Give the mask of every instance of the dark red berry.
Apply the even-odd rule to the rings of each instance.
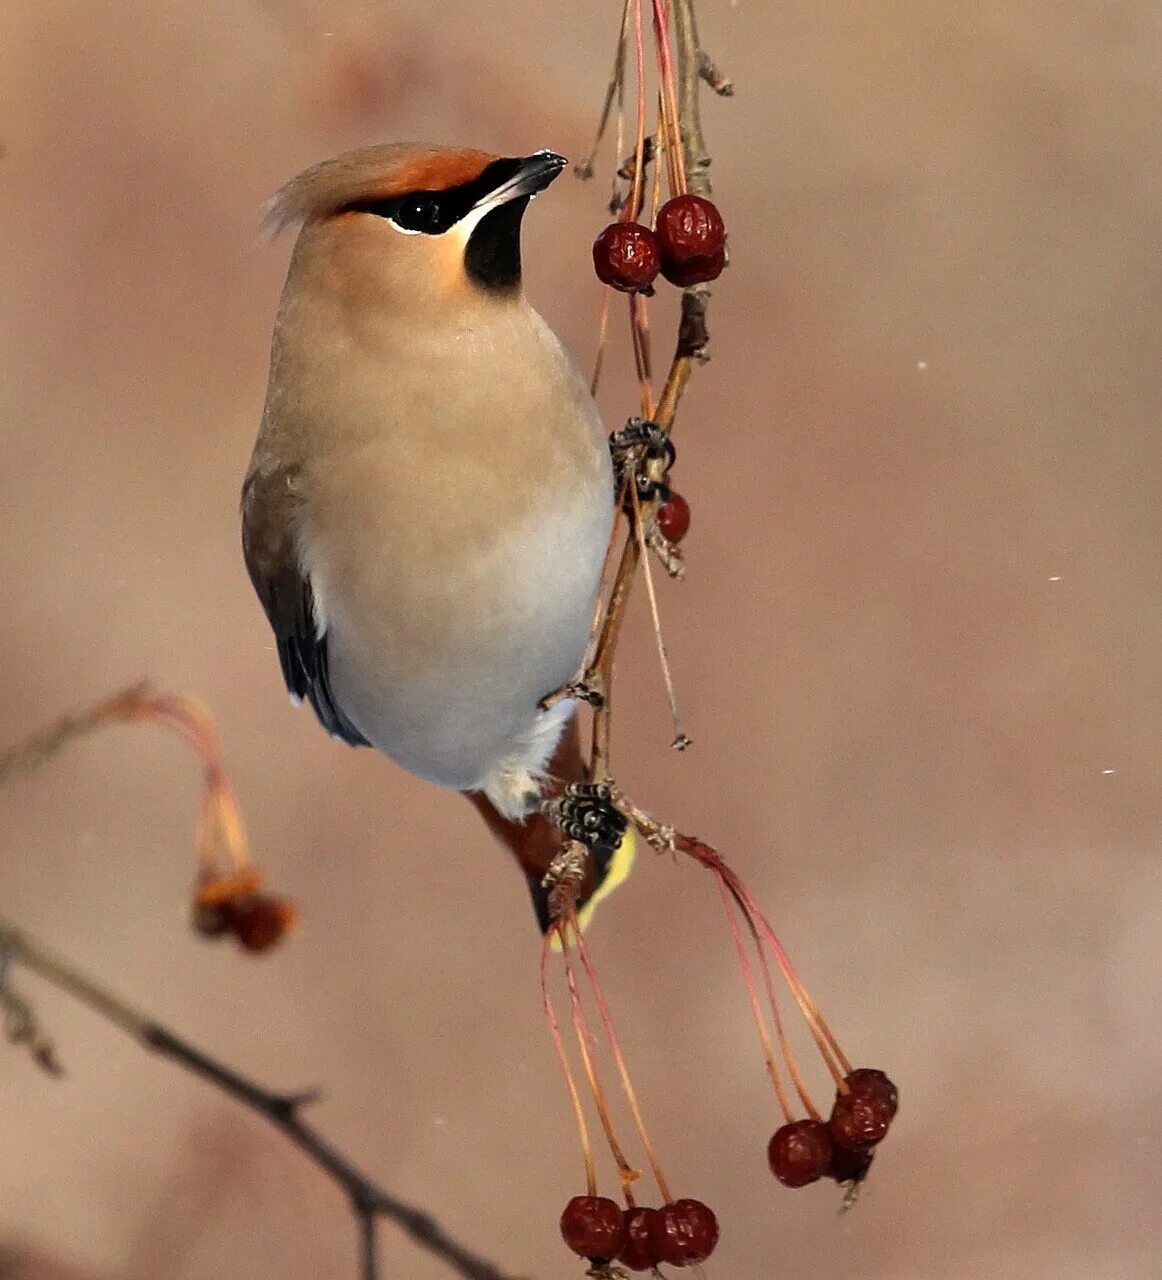
[[[771,1169],[778,1180],[788,1187],[801,1187],[816,1181],[826,1173],[832,1156],[833,1144],[826,1124],[822,1121],[808,1119],[782,1125],[771,1138],[768,1149],[768,1157]]]
[[[898,1110],[898,1091],[895,1085],[882,1070],[871,1068],[857,1068],[847,1075],[845,1082],[850,1089],[858,1089],[870,1092],[878,1092],[893,1118]]]
[[[655,1238],[659,1228],[655,1225],[659,1216],[659,1211],[653,1208],[635,1207],[624,1212],[623,1219],[627,1241],[615,1259],[633,1271],[647,1271],[658,1265],[662,1260],[655,1243]]]
[[[626,1232],[620,1206],[609,1198],[587,1195],[574,1197],[565,1208],[560,1221],[561,1234],[570,1250],[582,1257],[607,1261],[616,1257],[626,1243]]]
[[[698,1200],[683,1198],[663,1207],[654,1221],[652,1239],[660,1260],[672,1266],[683,1267],[702,1263],[713,1251],[720,1236],[716,1217],[710,1208]]]
[[[662,273],[666,280],[678,287],[684,288],[714,280],[722,273],[726,263],[725,249],[705,258],[695,258],[682,262],[672,262],[663,258]]]
[[[725,225],[717,208],[711,201],[692,194],[683,194],[670,199],[658,211],[656,222],[657,236],[664,262],[675,264],[713,257],[723,251],[725,244]]]
[[[845,1081],[847,1092],[838,1092],[828,1124],[833,1142],[855,1151],[866,1151],[880,1142],[884,1137],[898,1109],[898,1095],[895,1087],[884,1073],[870,1069],[861,1069],[849,1074]]]
[[[870,1151],[854,1151],[833,1143],[831,1150],[831,1157],[825,1175],[839,1183],[860,1183],[866,1178],[874,1158],[874,1153]]]
[[[661,255],[657,238],[650,229],[638,223],[619,221],[609,225],[599,235],[593,243],[593,258],[596,274],[602,282],[624,292],[637,292],[649,288],[661,269]]]
[[[655,517],[658,529],[669,542],[677,544],[685,537],[690,527],[691,515],[689,504],[678,492],[671,490],[668,499],[658,507]]]
[[[297,911],[290,903],[264,895],[258,894],[234,903],[231,928],[237,941],[246,950],[257,953],[265,952],[280,942],[287,931],[297,921]]]
[[[665,203],[658,212],[656,226],[661,255],[661,271],[667,280],[681,288],[717,278],[725,264],[725,227],[720,213],[712,202],[696,195],[684,194],[673,198]]]

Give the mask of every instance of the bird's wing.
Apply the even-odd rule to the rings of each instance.
[[[318,625],[310,581],[302,571],[294,541],[295,473],[290,469],[254,470],[247,476],[242,493],[242,538],[244,558],[252,582],[274,632],[287,690],[298,700],[307,699],[328,732],[353,746],[369,745],[335,701],[329,684],[327,634]]]

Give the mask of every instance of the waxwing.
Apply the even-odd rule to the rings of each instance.
[[[587,646],[614,514],[614,484],[607,437],[591,393],[571,358],[523,294],[519,230],[528,202],[555,179],[567,162],[549,150],[508,159],[475,150],[389,143],[350,152],[303,171],[268,202],[265,222],[274,231],[300,226],[276,320],[266,404],[242,495],[244,556],[250,576],[274,632],[285,683],[295,701],[308,700],[325,729],[348,744],[373,746],[422,779],[472,795],[496,828],[522,824],[541,809],[549,765],[560,745],[578,775],[572,700],[541,701],[577,677]],[[588,797],[585,830],[601,881],[610,873],[625,824],[604,800]],[[542,923],[544,904],[530,878]]]

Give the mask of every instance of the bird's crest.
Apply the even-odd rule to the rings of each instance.
[[[357,202],[389,198],[417,191],[441,191],[474,181],[497,156],[476,149],[438,147],[418,144],[390,143],[353,150],[310,167],[291,179],[263,205],[261,226],[273,236],[291,226],[323,218]]]

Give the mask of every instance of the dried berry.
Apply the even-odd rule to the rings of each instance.
[[[833,1144],[826,1124],[821,1121],[808,1119],[782,1125],[771,1138],[768,1149],[768,1157],[771,1169],[778,1180],[788,1187],[801,1187],[816,1181],[828,1171],[832,1156]]]
[[[703,1262],[714,1251],[719,1235],[718,1221],[710,1208],[698,1200],[683,1198],[663,1207],[654,1221],[652,1238],[657,1252],[662,1262],[679,1267],[691,1266]]]
[[[725,266],[725,227],[720,213],[712,202],[696,195],[684,194],[667,201],[658,212],[656,223],[657,237],[661,253],[663,276],[672,283],[683,287],[715,279]]]
[[[609,1198],[587,1195],[574,1197],[563,1211],[560,1222],[561,1235],[570,1250],[582,1257],[605,1261],[615,1258],[627,1241],[621,1207]]]
[[[878,1093],[893,1119],[898,1110],[898,1091],[895,1085],[882,1070],[871,1068],[857,1068],[848,1074],[845,1081],[849,1088]]]
[[[693,194],[683,194],[670,199],[658,211],[656,222],[657,235],[663,258],[675,263],[713,256],[722,250],[725,244],[725,226],[717,207],[709,200]]]
[[[602,282],[624,292],[638,292],[649,288],[661,269],[661,255],[657,238],[650,229],[638,223],[619,221],[609,225],[599,234],[593,245],[593,258],[596,274]]]
[[[686,535],[690,527],[691,515],[689,504],[677,491],[670,490],[667,500],[658,507],[655,517],[658,529],[668,541],[675,544],[680,542]]]
[[[896,1088],[884,1073],[871,1069],[859,1069],[846,1076],[847,1092],[838,1092],[828,1124],[833,1142],[855,1151],[866,1151],[880,1142],[884,1137],[898,1109],[898,1094]]]
[[[655,1242],[655,1236],[660,1229],[656,1224],[660,1212],[654,1208],[637,1207],[624,1211],[623,1218],[627,1241],[617,1255],[617,1261],[633,1271],[649,1271],[662,1261]]]
[[[233,904],[232,932],[242,948],[255,953],[265,952],[280,942],[287,931],[297,920],[297,912],[291,903],[265,895],[258,894]]]
[[[721,249],[718,253],[705,258],[695,258],[678,264],[663,259],[662,274],[666,280],[678,287],[685,288],[714,280],[721,274],[726,264],[726,251]]]
[[[839,1183],[852,1184],[859,1184],[866,1178],[874,1158],[874,1153],[870,1151],[854,1151],[833,1143],[831,1149],[831,1155],[825,1176]]]

